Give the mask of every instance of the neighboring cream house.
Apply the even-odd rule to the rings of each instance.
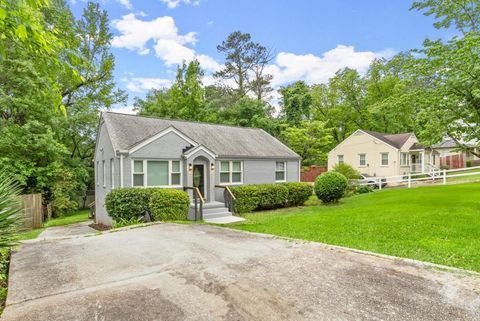
[[[328,155],[328,169],[330,170],[337,164],[342,163],[346,163],[357,169],[360,173],[372,176],[379,176],[383,177],[401,175],[419,172],[428,172],[440,166],[438,153],[431,149],[423,146],[419,143],[414,133],[387,134],[363,130],[359,129],[330,151]]]

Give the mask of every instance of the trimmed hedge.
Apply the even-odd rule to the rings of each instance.
[[[109,215],[115,220],[128,220],[144,216],[149,210],[150,195],[154,189],[136,188],[120,188],[112,190],[106,197],[105,202],[106,209]]]
[[[105,204],[108,214],[116,221],[127,221],[143,217],[146,213],[150,213],[158,220],[171,220],[169,219],[182,220],[187,219],[188,209],[190,202],[188,194],[182,191],[173,189],[157,188],[119,188],[111,191],[106,197]]]
[[[335,171],[331,171],[323,174],[317,177],[314,187],[315,193],[320,200],[324,203],[334,203],[338,201],[345,193],[348,183],[347,178],[343,175]]]
[[[255,210],[263,210],[279,208],[290,206],[296,206],[303,205],[306,200],[312,195],[312,186],[307,183],[302,183],[296,182],[294,183],[270,184],[264,184],[244,185],[232,187],[230,189],[236,198],[234,211],[237,214],[249,213]]]
[[[287,187],[288,191],[288,195],[287,206],[300,206],[304,204],[313,194],[313,187],[311,184],[302,182],[291,182],[282,184]]]
[[[155,220],[187,220],[188,216],[188,212],[190,204],[190,199],[187,193],[183,191],[174,189],[164,189],[155,191],[151,194],[150,201],[149,205],[151,213]]]

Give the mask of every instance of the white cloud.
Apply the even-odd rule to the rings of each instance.
[[[173,82],[169,79],[153,78],[131,77],[133,78],[124,78],[123,80],[126,84],[127,89],[132,92],[139,93],[143,93],[147,92],[152,89],[169,88]]]
[[[197,40],[197,36],[196,32],[189,32],[185,34],[179,34],[178,29],[173,18],[169,16],[159,17],[152,20],[142,20],[137,18],[137,15],[132,13],[113,21],[113,26],[121,33],[112,39],[112,46],[119,48],[125,48],[136,51],[141,55],[146,55],[150,54],[152,48],[157,57],[163,60],[167,66],[177,65],[185,61],[190,61],[197,58],[203,69],[212,72],[219,70],[222,67],[212,58],[203,54],[197,54],[194,49],[188,47],[195,44]]]
[[[130,0],[115,0],[117,1],[123,6],[127,9],[132,9],[132,3],[131,5]]]
[[[298,80],[303,80],[310,84],[317,83],[324,83],[335,74],[337,70],[347,67],[358,70],[361,74],[365,72],[372,61],[376,58],[392,56],[394,52],[390,49],[379,52],[366,51],[362,52],[356,51],[353,46],[338,45],[337,47],[326,52],[321,56],[317,56],[312,54],[300,55],[292,53],[280,52],[276,58],[275,63],[267,67],[265,71],[273,75],[272,85],[276,87]]]
[[[119,107],[115,107],[110,110],[113,112],[127,114],[136,114],[135,110],[134,112],[134,107],[133,105],[129,105],[127,106]]]
[[[162,2],[166,4],[168,8],[172,8],[171,9],[178,7],[181,3],[186,4],[190,4],[196,6],[200,4],[200,0],[159,0]]]

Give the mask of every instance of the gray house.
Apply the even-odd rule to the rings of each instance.
[[[113,188],[126,187],[157,187],[187,189],[192,199],[201,199],[204,209],[204,219],[223,218],[232,215],[224,205],[224,196],[226,187],[234,185],[285,182],[295,182],[300,180],[300,157],[285,145],[261,129],[230,126],[186,121],[171,120],[122,114],[109,112],[103,112],[99,123],[95,156],[95,189],[96,219],[99,224],[111,225],[112,221],[105,209],[105,197]]]

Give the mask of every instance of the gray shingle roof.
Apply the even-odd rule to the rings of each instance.
[[[203,145],[209,149],[220,157],[276,158],[293,158],[298,159],[301,157],[285,145],[262,129],[241,127],[195,122],[165,119],[124,114],[109,112],[102,112],[103,121],[104,120],[114,148],[118,150],[128,150],[145,140],[172,126],[199,144]]]
[[[398,149],[402,147],[408,139],[413,133],[388,134],[381,133],[373,131],[366,131],[365,129],[365,132],[388,144]]]

